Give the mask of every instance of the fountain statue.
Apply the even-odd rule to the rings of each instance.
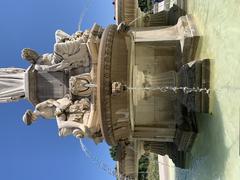
[[[45,99],[34,97],[36,101],[31,101],[35,106],[35,111],[27,110],[23,116],[23,120],[26,125],[31,125],[39,117],[46,119],[56,119],[59,132],[59,136],[73,135],[78,138],[88,137],[93,139],[97,143],[101,142],[103,138],[101,132],[99,123],[96,114],[96,96],[93,89],[87,86],[88,84],[93,83],[96,75],[94,64],[92,59],[91,52],[100,45],[98,38],[101,37],[102,28],[96,24],[94,24],[93,28],[84,32],[77,32],[70,36],[66,33],[58,29],[55,34],[56,43],[54,45],[54,52],[40,55],[35,51],[29,48],[22,49],[22,58],[25,59],[31,63],[32,72],[38,74],[36,79],[41,78],[41,74],[48,78],[53,77],[60,80],[59,76],[63,75],[67,72],[68,76],[62,77],[61,81],[53,81],[53,85],[69,87],[68,88],[65,93],[63,93],[59,96],[58,92],[52,92],[54,94],[45,94]],[[41,91],[37,90],[39,93],[34,95],[41,97]],[[36,80],[32,77],[31,77],[30,81]],[[31,88],[29,93],[33,93]],[[41,86],[45,86],[44,82]],[[30,84],[26,89],[30,88]]]
[[[80,32],[76,32],[75,34],[71,36],[60,30],[57,30],[55,34],[56,42],[54,45],[54,52],[52,53],[45,53],[47,54],[40,55],[35,51],[29,48],[26,48],[22,50],[22,58],[25,59],[31,63],[35,65],[35,69],[39,71],[56,71],[63,70],[69,68],[73,68],[73,66],[78,67],[78,66],[82,66],[86,67],[89,66],[89,59],[87,47],[86,42],[84,43],[85,40],[84,33],[82,35]]]
[[[66,96],[62,98],[57,100],[49,99],[36,105],[35,110],[32,112],[31,110],[27,110],[23,116],[23,120],[26,125],[31,125],[39,117],[47,119],[56,119],[59,132],[59,136],[66,136],[72,134],[78,138],[89,137],[93,138],[93,140],[97,143],[101,142],[102,137],[100,131],[100,126],[94,126],[94,123],[90,122],[94,120],[92,116],[93,109],[92,109],[90,102],[88,98],[83,98],[79,101],[77,100],[73,102],[67,94]]]

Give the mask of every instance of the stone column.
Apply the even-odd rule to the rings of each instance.
[[[169,41],[176,41],[180,40],[183,47],[184,41],[185,39],[191,37],[197,36],[198,34],[195,26],[193,23],[191,16],[183,16],[178,19],[178,23],[175,25],[170,27],[164,28],[158,27],[154,27],[143,29],[139,28],[132,29],[132,33],[135,42],[144,42]]]

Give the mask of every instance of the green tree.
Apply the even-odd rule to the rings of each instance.
[[[117,161],[117,146],[111,146],[109,149],[111,157],[114,161]]]
[[[150,11],[150,9],[151,11],[153,7],[152,0],[138,0],[138,5],[141,10],[141,11],[146,12]]]
[[[144,156],[143,154],[139,160],[138,176],[138,180],[147,180],[147,172],[149,164],[149,156],[145,154]]]

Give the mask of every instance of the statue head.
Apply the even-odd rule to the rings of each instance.
[[[26,60],[30,62],[32,64],[36,64],[37,61],[40,56],[39,55],[37,52],[29,48],[24,48],[21,53],[21,57]]]
[[[23,122],[27,125],[31,125],[33,121],[37,119],[37,117],[31,110],[27,110],[23,116]]]

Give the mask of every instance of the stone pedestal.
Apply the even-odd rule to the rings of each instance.
[[[187,94],[182,91],[179,91],[178,96],[177,95],[179,101],[188,109],[188,111],[207,113],[209,112],[209,95],[206,90],[210,89],[210,63],[208,59],[207,59],[199,61],[195,61],[194,63],[186,64],[180,68],[180,69],[177,76],[178,81],[177,86],[180,87],[198,88],[204,90],[201,92],[195,92],[189,93]]]

